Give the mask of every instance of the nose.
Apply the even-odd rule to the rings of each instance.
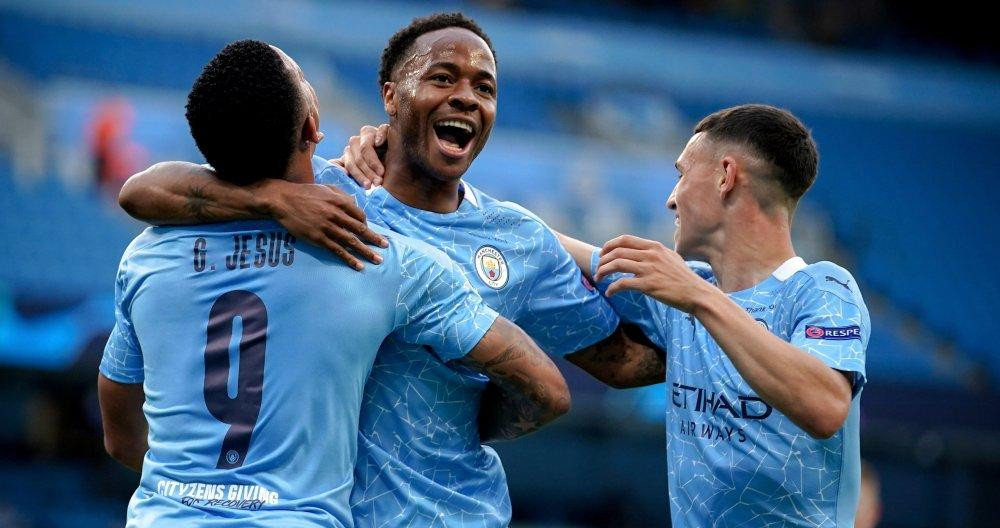
[[[470,83],[466,80],[462,80],[454,85],[455,87],[448,100],[449,105],[457,110],[467,112],[477,110],[479,105]]]
[[[676,187],[671,193],[668,198],[666,202],[666,206],[669,210],[676,211],[677,207],[676,196]]]

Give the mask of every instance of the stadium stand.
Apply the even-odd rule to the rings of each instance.
[[[697,117],[726,105],[753,101],[787,105],[813,128],[822,156],[820,176],[801,213],[804,224],[827,221],[829,234],[795,233],[802,247],[818,247],[808,258],[849,262],[871,302],[873,330],[867,361],[874,399],[898,402],[886,387],[930,388],[958,401],[975,394],[995,394],[1000,386],[1000,357],[992,340],[1000,307],[998,209],[994,204],[1000,184],[988,171],[1000,139],[1000,74],[989,68],[885,54],[845,53],[742,37],[734,38],[639,24],[627,13],[595,33],[586,9],[569,18],[552,15],[563,3],[547,2],[545,13],[468,8],[494,38],[500,72],[500,112],[492,141],[473,168],[470,180],[491,194],[523,203],[558,228],[596,242],[625,231],[668,240],[673,230],[663,203],[675,181],[673,162]],[[376,57],[389,33],[410,19],[446,4],[292,2],[279,13],[262,1],[123,1],[0,0],[0,67],[13,71],[32,88],[25,97],[42,112],[44,165],[38,173],[15,169],[25,152],[0,149],[0,231],[10,237],[0,270],[0,366],[55,372],[84,365],[112,324],[110,291],[121,250],[141,227],[118,211],[110,190],[95,186],[90,146],[94,113],[110,94],[131,106],[127,140],[142,148],[127,150],[136,170],[161,159],[199,159],[183,118],[184,95],[203,64],[228,40],[248,35],[276,41],[292,54],[309,56],[302,64],[311,77],[335,80],[336,88],[321,93],[327,139],[319,153],[336,157],[347,133],[382,118],[375,81]],[[53,459],[42,466],[0,463],[0,526],[110,526],[121,517],[121,497],[109,498],[106,490],[80,495],[91,468]],[[641,432],[661,420],[666,394],[662,388],[608,395],[576,371],[566,374],[599,407],[630,410]],[[529,467],[538,441],[511,446],[512,473],[543,475],[542,467]],[[930,526],[942,517],[899,515],[898,526]],[[78,496],[58,512],[45,508],[44,495]],[[582,443],[578,455],[589,456],[611,444],[601,439]],[[894,420],[883,404],[865,416],[875,423]],[[22,431],[15,426],[0,435],[7,445],[22,442]],[[656,498],[648,489],[635,492],[647,498],[645,513],[656,517]],[[512,489],[533,510],[532,494],[551,489]],[[562,493],[597,496],[568,479]],[[18,406],[22,401],[0,392],[0,401]],[[566,522],[570,513],[537,513]],[[29,488],[7,484],[27,481],[49,487]],[[590,425],[573,422],[566,430],[587,430]],[[967,507],[975,496],[949,499]],[[891,466],[903,479],[914,474]],[[934,417],[916,418],[925,427]]]

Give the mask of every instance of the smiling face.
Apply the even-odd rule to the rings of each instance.
[[[497,101],[496,65],[492,54],[485,41],[471,31],[460,28],[446,28],[424,34],[417,38],[393,74],[392,80],[383,86],[383,98],[391,126],[397,129],[407,160],[432,177],[442,180],[460,179],[488,140],[495,118]]]
[[[696,133],[689,141],[675,164],[681,176],[667,202],[667,207],[676,213],[675,223],[676,227],[674,235],[675,250],[686,259],[703,259],[712,237],[722,226],[724,209],[719,184],[724,172],[717,149],[704,133]]]

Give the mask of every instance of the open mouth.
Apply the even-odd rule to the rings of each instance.
[[[475,134],[473,126],[463,121],[451,119],[452,120],[442,120],[435,123],[433,127],[442,151],[447,155],[453,157],[463,157],[468,151],[468,149]]]

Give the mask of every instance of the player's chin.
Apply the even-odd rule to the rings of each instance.
[[[677,232],[675,232],[674,241],[674,251],[687,261],[689,258],[688,256],[692,253],[692,249],[685,239],[683,237],[679,236]]]
[[[432,167],[439,178],[447,180],[460,179],[468,169],[473,159],[471,155],[456,158],[448,156],[437,155],[431,154],[430,159]]]

